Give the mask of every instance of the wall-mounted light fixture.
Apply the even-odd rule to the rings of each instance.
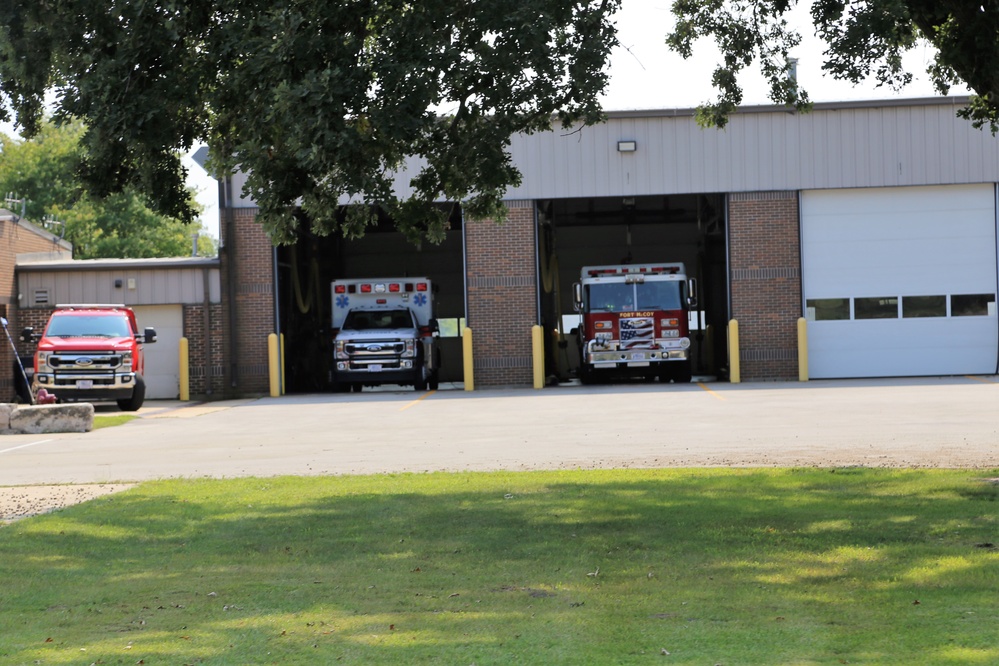
[[[637,141],[618,141],[617,146],[618,152],[635,152],[637,149]]]
[[[114,287],[117,288],[122,288],[123,284],[123,282],[121,278],[116,278],[114,281]]]

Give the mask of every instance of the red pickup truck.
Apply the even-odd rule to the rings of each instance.
[[[31,327],[23,329],[21,336],[22,341],[39,341],[34,357],[33,391],[44,389],[62,402],[79,401],[116,401],[121,410],[136,411],[142,406],[145,396],[143,343],[156,342],[156,331],[148,327],[140,334],[134,312],[123,305],[82,304],[78,305],[59,305],[52,314],[42,334],[36,334]]]

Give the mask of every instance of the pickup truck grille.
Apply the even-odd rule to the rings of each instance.
[[[120,354],[110,354],[106,352],[77,352],[73,353],[54,354],[49,356],[48,364],[58,372],[63,371],[77,373],[94,373],[101,374],[109,370],[114,370],[122,366],[122,358]]]

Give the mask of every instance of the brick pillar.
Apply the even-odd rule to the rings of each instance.
[[[801,298],[799,210],[797,191],[730,193],[728,201],[732,317],[739,321],[741,379],[746,380],[797,380],[797,320],[802,314]]]
[[[466,257],[466,284],[468,303],[467,324],[473,331],[474,379],[477,387],[500,386],[529,386],[533,384],[531,329],[537,322],[537,279],[535,237],[535,209],[533,201],[508,201],[508,217],[501,225],[491,220],[465,220],[464,233]]]
[[[273,247],[269,237],[256,219],[257,209],[236,208],[223,211],[223,228],[221,233],[225,244],[220,250],[221,283],[224,307],[225,344],[224,348],[224,391],[230,395],[267,394],[269,390],[267,336],[275,331],[274,316],[274,300]]]
[[[226,368],[223,362],[223,307],[221,303],[209,303],[207,318],[204,305],[183,305],[183,317],[184,335],[189,340],[189,367],[190,393],[192,397],[209,398],[225,395],[225,374]],[[208,323],[206,340],[206,318]]]

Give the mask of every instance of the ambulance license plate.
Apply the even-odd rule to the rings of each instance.
[[[76,388],[81,389],[93,389],[93,380],[76,380]]]
[[[380,372],[382,369],[382,364],[369,364],[368,367],[368,371],[371,372]]]

